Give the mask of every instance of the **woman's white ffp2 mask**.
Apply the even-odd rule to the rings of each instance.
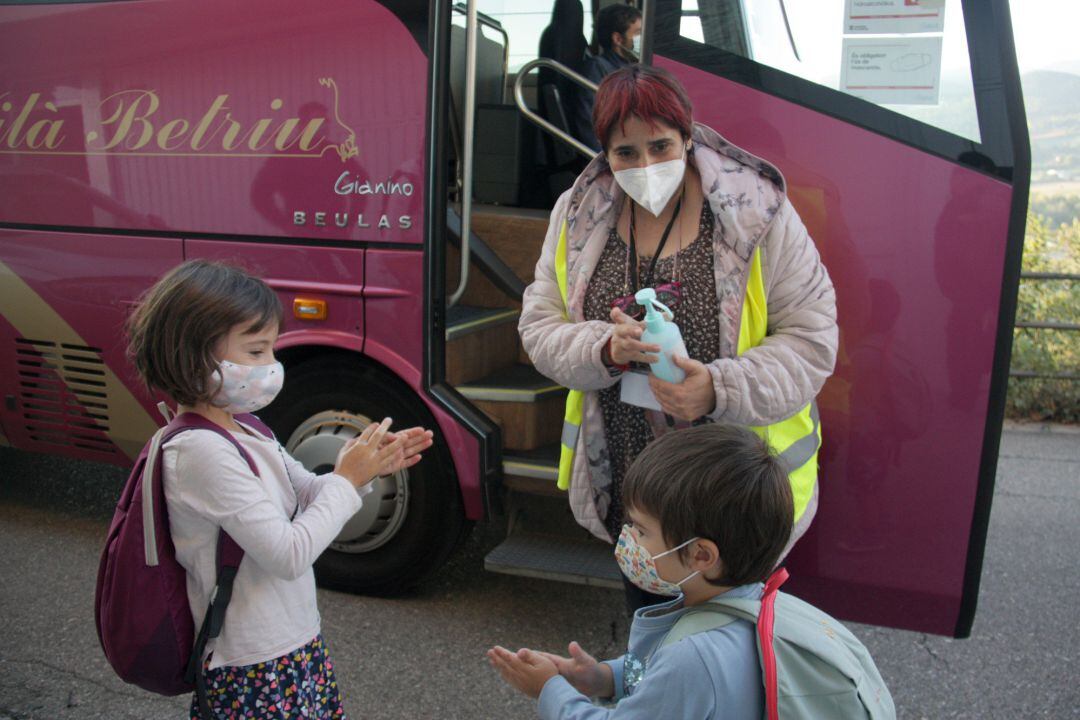
[[[686,164],[685,155],[677,159],[652,164],[642,168],[632,168],[614,171],[615,180],[624,191],[639,205],[658,217],[677,190],[685,175]]]

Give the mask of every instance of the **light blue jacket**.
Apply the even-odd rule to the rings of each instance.
[[[764,692],[754,626],[745,620],[739,620],[717,629],[692,635],[663,649],[657,649],[680,616],[686,612],[681,595],[670,602],[637,610],[634,616],[626,655],[606,662],[613,669],[615,689],[614,707],[600,707],[577,691],[560,675],[546,682],[539,699],[539,716],[545,720],[669,719],[674,720],[760,720],[764,713]],[[763,588],[761,584],[751,584],[731,589],[724,597],[760,599]]]

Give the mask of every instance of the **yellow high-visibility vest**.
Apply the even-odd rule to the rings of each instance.
[[[817,478],[817,461],[821,440],[821,431],[816,402],[813,401],[789,418],[770,425],[750,428],[767,442],[788,469],[793,493],[796,522],[801,518],[812,496]],[[759,248],[754,250],[742,313],[737,350],[739,355],[763,342],[767,331],[767,308]],[[569,489],[573,459],[581,427],[584,391],[571,390],[567,398],[561,442],[557,486],[563,490]],[[565,316],[569,321],[567,271],[567,225],[564,219],[555,256],[555,266],[557,282],[563,303]]]

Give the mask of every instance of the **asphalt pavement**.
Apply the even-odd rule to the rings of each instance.
[[[971,639],[956,640],[897,630],[849,625],[871,650],[893,694],[901,718],[1080,718],[1080,579],[1080,429],[1009,426],[1003,437],[978,610]],[[533,703],[505,687],[486,663],[482,652],[493,643],[557,650],[572,638],[599,656],[618,655],[625,646],[627,624],[620,592],[490,574],[482,570],[482,556],[500,540],[501,527],[481,524],[449,564],[414,593],[398,599],[366,598],[319,590],[324,632],[333,653],[346,707],[352,719],[535,718]],[[117,468],[0,449],[0,720],[143,720],[186,717],[188,699],[152,696],[116,679],[100,651],[93,623],[93,596],[100,545],[125,473]]]

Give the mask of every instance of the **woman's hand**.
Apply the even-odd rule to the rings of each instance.
[[[589,697],[609,698],[614,696],[614,677],[610,666],[596,661],[593,657],[583,650],[577,642],[571,642],[568,647],[569,657],[564,657],[544,652],[537,653],[553,662],[561,675],[579,692]]]
[[[414,465],[423,458],[420,453],[433,445],[433,432],[422,427],[417,426],[396,432],[386,434],[381,443],[385,445],[399,438],[403,439],[402,456],[391,458],[390,462],[380,469],[379,475],[389,475]]]
[[[512,653],[501,646],[496,646],[487,651],[490,664],[497,670],[506,682],[531,698],[537,698],[548,680],[559,674],[555,664],[549,659],[539,653],[523,648],[516,653]]]
[[[664,412],[679,420],[692,421],[712,412],[716,405],[716,398],[711,375],[707,367],[698,361],[673,354],[672,359],[674,364],[685,371],[686,376],[681,383],[668,383],[650,373],[649,380],[650,386]]]
[[[644,330],[644,323],[635,320],[617,308],[612,308],[610,316],[615,326],[613,332],[610,343],[610,357],[614,365],[627,365],[632,362],[651,363],[658,361],[657,353],[661,352],[659,345],[641,343],[640,339]]]
[[[379,424],[371,423],[359,436],[348,441],[339,453],[334,471],[348,480],[357,488],[365,485],[379,475],[384,467],[394,467],[396,463],[404,462],[404,446],[407,439],[400,434],[395,439],[384,442],[392,419],[386,418]]]

